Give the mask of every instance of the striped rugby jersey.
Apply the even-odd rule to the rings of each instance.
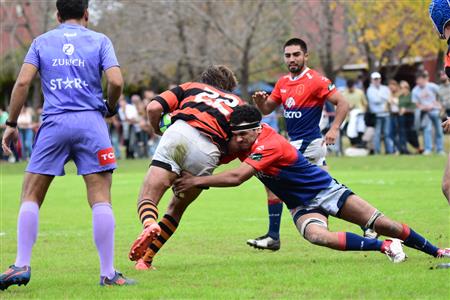
[[[159,102],[163,107],[165,113],[172,112],[172,123],[179,119],[185,121],[205,135],[209,137],[213,143],[217,145],[222,152],[226,154],[226,145],[231,135],[229,124],[231,113],[236,106],[245,104],[245,102],[237,96],[233,94],[203,83],[193,82],[188,82],[180,85],[157,96],[154,100]]]

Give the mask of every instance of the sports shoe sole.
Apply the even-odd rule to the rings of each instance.
[[[6,284],[0,283],[0,290],[6,290],[9,286],[13,285],[17,285],[19,286],[23,285],[26,286],[30,280],[24,281],[20,279],[12,279],[9,284]]]
[[[261,250],[266,250],[277,251],[281,248],[280,247],[276,247],[272,248],[268,247],[263,247],[253,243],[247,241],[247,245],[248,245],[254,248]]]
[[[129,254],[129,259],[132,261],[136,261],[143,257],[145,253],[146,250],[152,241],[156,239],[159,235],[161,231],[161,230],[158,224],[155,223],[144,229],[144,231],[132,245]]]

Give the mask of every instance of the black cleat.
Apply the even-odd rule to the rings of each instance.
[[[14,266],[16,265],[11,265],[8,270],[7,270],[3,273],[0,276],[0,290],[5,290],[10,286],[16,284],[19,286],[23,284],[23,285],[27,285],[30,279],[31,275],[31,269],[29,266],[19,267]]]
[[[255,239],[250,239],[246,241],[248,245],[258,249],[276,251],[280,249],[280,240],[278,239],[274,239],[268,235],[266,233],[266,235],[259,237]]]

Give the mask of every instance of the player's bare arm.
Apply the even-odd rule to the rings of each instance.
[[[336,140],[339,135],[339,130],[348,113],[349,109],[349,105],[343,96],[340,92],[336,92],[328,98],[328,102],[329,101],[336,106],[336,113],[335,118],[328,131],[325,136],[324,140],[327,145],[334,144]]]
[[[9,122],[16,123],[20,112],[27,98],[29,88],[37,72],[37,68],[33,65],[28,63],[24,63],[21,69],[12,91],[11,98],[9,113]],[[17,141],[18,137],[18,131],[16,127],[6,126],[2,141],[2,146],[3,150],[7,155],[11,154],[11,150],[9,146],[11,143]]]
[[[146,110],[147,114],[150,124],[154,130],[155,134],[160,135],[162,135],[162,132],[160,131],[159,124],[161,116],[163,112],[163,108],[161,104],[159,102],[155,101],[151,101],[147,106]]]
[[[225,171],[215,175],[207,176],[194,176],[186,172],[182,172],[182,177],[176,179],[174,183],[174,189],[177,194],[186,192],[188,190],[195,187],[229,187],[238,186],[253,176],[257,172],[254,168],[247,163],[243,162],[239,167],[231,170]]]
[[[123,86],[123,80],[120,68],[118,67],[112,67],[105,70],[105,75],[108,83],[107,92],[107,98],[108,104],[111,109],[115,108],[122,92]]]
[[[441,124],[443,125],[441,125],[445,133],[449,133],[450,131],[450,119],[448,116],[447,119]]]
[[[252,99],[262,114],[266,115],[271,113],[271,112],[275,110],[278,105],[279,104],[272,100],[270,96],[264,91],[257,91],[252,95]]]

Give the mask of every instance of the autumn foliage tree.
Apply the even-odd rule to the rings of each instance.
[[[430,22],[428,14],[428,7],[429,1],[417,0],[413,1],[356,1],[349,4],[348,11],[348,15],[350,23],[349,30],[353,37],[352,43],[358,48],[361,54],[365,59],[370,72],[383,68],[387,69],[386,78],[393,78],[399,70],[401,64],[418,56],[435,55],[439,49],[439,42]]]
[[[195,2],[178,0],[165,2],[137,1],[130,5],[125,1],[115,1],[122,6],[109,12],[106,8],[106,2],[99,2],[99,6],[104,12],[97,28],[108,35],[113,40],[127,80],[135,81],[147,74],[173,83],[195,80],[203,69],[210,64],[227,64],[234,70],[240,82],[243,97],[249,99],[247,88],[253,75],[262,72],[273,70],[281,65],[281,45],[289,34],[289,29],[284,18],[289,10],[290,4],[279,5],[274,2],[261,0],[253,1],[238,0],[230,1],[209,1]]]

